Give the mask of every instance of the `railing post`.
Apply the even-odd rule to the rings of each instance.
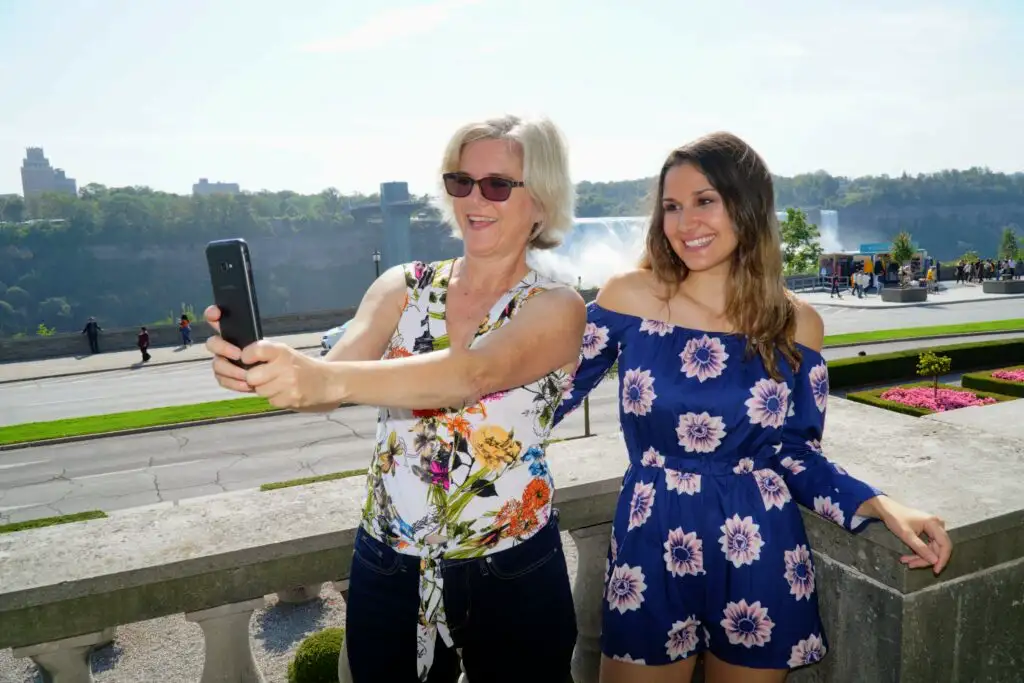
[[[251,649],[249,637],[249,625],[254,610],[264,607],[264,597],[185,614],[186,620],[199,623],[204,635],[204,649],[205,657],[201,683],[265,683]]]
[[[585,436],[591,436],[590,406],[589,403],[589,394],[584,400],[584,420]]]
[[[110,641],[110,629],[102,631],[70,638],[12,649],[13,658],[29,657],[47,674],[49,683],[93,683],[89,658],[91,650]]]

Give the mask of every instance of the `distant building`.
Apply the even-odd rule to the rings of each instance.
[[[76,179],[66,177],[65,172],[61,169],[54,169],[44,154],[43,149],[38,147],[29,147],[21,169],[23,189],[23,195],[27,198],[49,192],[53,192],[77,195]]]
[[[199,182],[193,185],[193,196],[205,196],[221,194],[239,194],[241,191],[238,183],[209,182],[208,178],[200,178]]]

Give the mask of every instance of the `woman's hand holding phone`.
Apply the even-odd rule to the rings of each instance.
[[[220,386],[241,393],[254,393],[266,397],[273,407],[287,409],[298,409],[314,407],[332,403],[331,397],[327,395],[328,384],[326,363],[309,357],[284,344],[261,340],[241,350],[220,337],[220,310],[215,306],[209,306],[204,313],[205,319],[217,333],[206,341],[206,348],[214,355],[213,368],[215,376]],[[252,366],[247,370],[233,363],[239,361]]]

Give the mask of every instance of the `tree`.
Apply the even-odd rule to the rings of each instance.
[[[999,250],[999,258],[1004,259],[1016,258],[1019,250],[1018,244],[1013,226],[1005,226],[1003,230],[1001,242]]]
[[[801,209],[787,208],[787,218],[780,223],[780,233],[783,249],[784,273],[788,275],[810,273],[817,273],[819,266],[819,259],[823,251],[820,242],[820,234],[816,225],[807,221],[806,215]]]
[[[951,366],[951,358],[947,356],[940,356],[931,351],[926,351],[920,354],[917,369],[919,375],[925,377],[931,377],[933,381],[934,398],[937,402],[938,383],[939,377],[949,373]]]
[[[915,252],[910,234],[905,231],[900,231],[893,240],[891,253],[891,257],[900,267],[900,287],[907,287],[906,279],[903,275],[903,267],[907,265],[911,260]]]

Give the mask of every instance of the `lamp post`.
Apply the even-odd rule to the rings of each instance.
[[[380,266],[381,254],[379,250],[375,249],[372,254],[373,259],[375,268],[376,277],[379,278],[380,274]]]

